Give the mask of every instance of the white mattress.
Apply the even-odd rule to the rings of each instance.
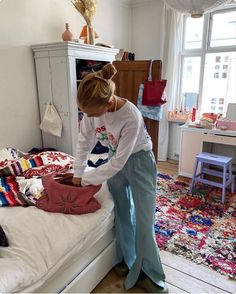
[[[78,259],[78,255],[83,253],[85,249],[92,245],[107,231],[113,226],[114,218],[113,208],[114,206],[106,184],[104,183],[101,189],[96,196],[102,207],[94,213],[79,215],[68,215],[56,213],[48,213],[40,210],[34,207],[22,208],[24,207],[14,207],[0,208],[0,222],[8,238],[10,247],[0,247],[0,292],[33,292],[46,282],[61,267],[67,266],[74,256]]]

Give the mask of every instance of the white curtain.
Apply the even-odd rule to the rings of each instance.
[[[168,147],[169,127],[167,116],[169,110],[173,110],[177,108],[180,109],[181,100],[178,96],[179,91],[178,86],[179,86],[180,70],[181,57],[180,55],[182,43],[183,31],[183,14],[180,13],[164,4],[163,8],[162,17],[162,40],[161,49],[162,71],[162,78],[167,80],[166,94],[168,102],[163,106],[163,115],[160,121],[159,132],[158,155],[158,160],[163,161],[167,160]]]

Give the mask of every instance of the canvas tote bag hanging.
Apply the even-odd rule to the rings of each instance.
[[[149,64],[149,66],[147,74],[147,79],[144,85],[142,100],[142,104],[144,105],[151,106],[161,106],[161,105],[166,103],[168,101],[164,98],[163,97],[163,93],[166,86],[167,80],[152,80],[152,68],[153,60],[151,60]]]
[[[51,101],[47,103],[46,108],[43,119],[40,125],[40,129],[45,132],[53,135],[59,137],[61,137],[62,129],[62,121],[55,107]]]

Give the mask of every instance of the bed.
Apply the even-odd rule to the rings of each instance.
[[[71,168],[74,159],[69,155],[52,151],[42,152],[38,154],[23,154],[15,150],[15,155],[12,150],[6,149],[0,155],[0,169],[1,179],[8,176],[4,175],[2,171],[9,173],[9,169],[16,172],[11,166],[23,159],[31,161],[39,156],[43,158],[40,166],[29,167],[24,163],[25,170],[14,176],[20,190],[22,205],[0,207],[0,223],[7,237],[9,243],[9,247],[0,247],[0,293],[26,292],[49,293],[55,292],[74,293],[82,293],[91,292],[113,266],[115,261],[114,220],[113,202],[105,182],[95,196],[101,205],[100,209],[93,213],[77,215],[71,215],[59,213],[49,213],[39,209],[34,204],[42,191],[41,180],[41,175],[53,171],[64,171]]]

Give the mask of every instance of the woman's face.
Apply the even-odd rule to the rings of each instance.
[[[78,104],[79,107],[82,112],[86,113],[88,117],[99,117],[106,113],[110,108],[112,104],[112,102],[111,101],[107,101],[109,102],[104,106],[105,105],[101,106],[83,107]]]
[[[83,109],[79,108],[83,111],[82,112],[86,113],[88,117],[99,117],[107,112],[109,108],[107,107],[91,107],[87,108],[81,108]]]

